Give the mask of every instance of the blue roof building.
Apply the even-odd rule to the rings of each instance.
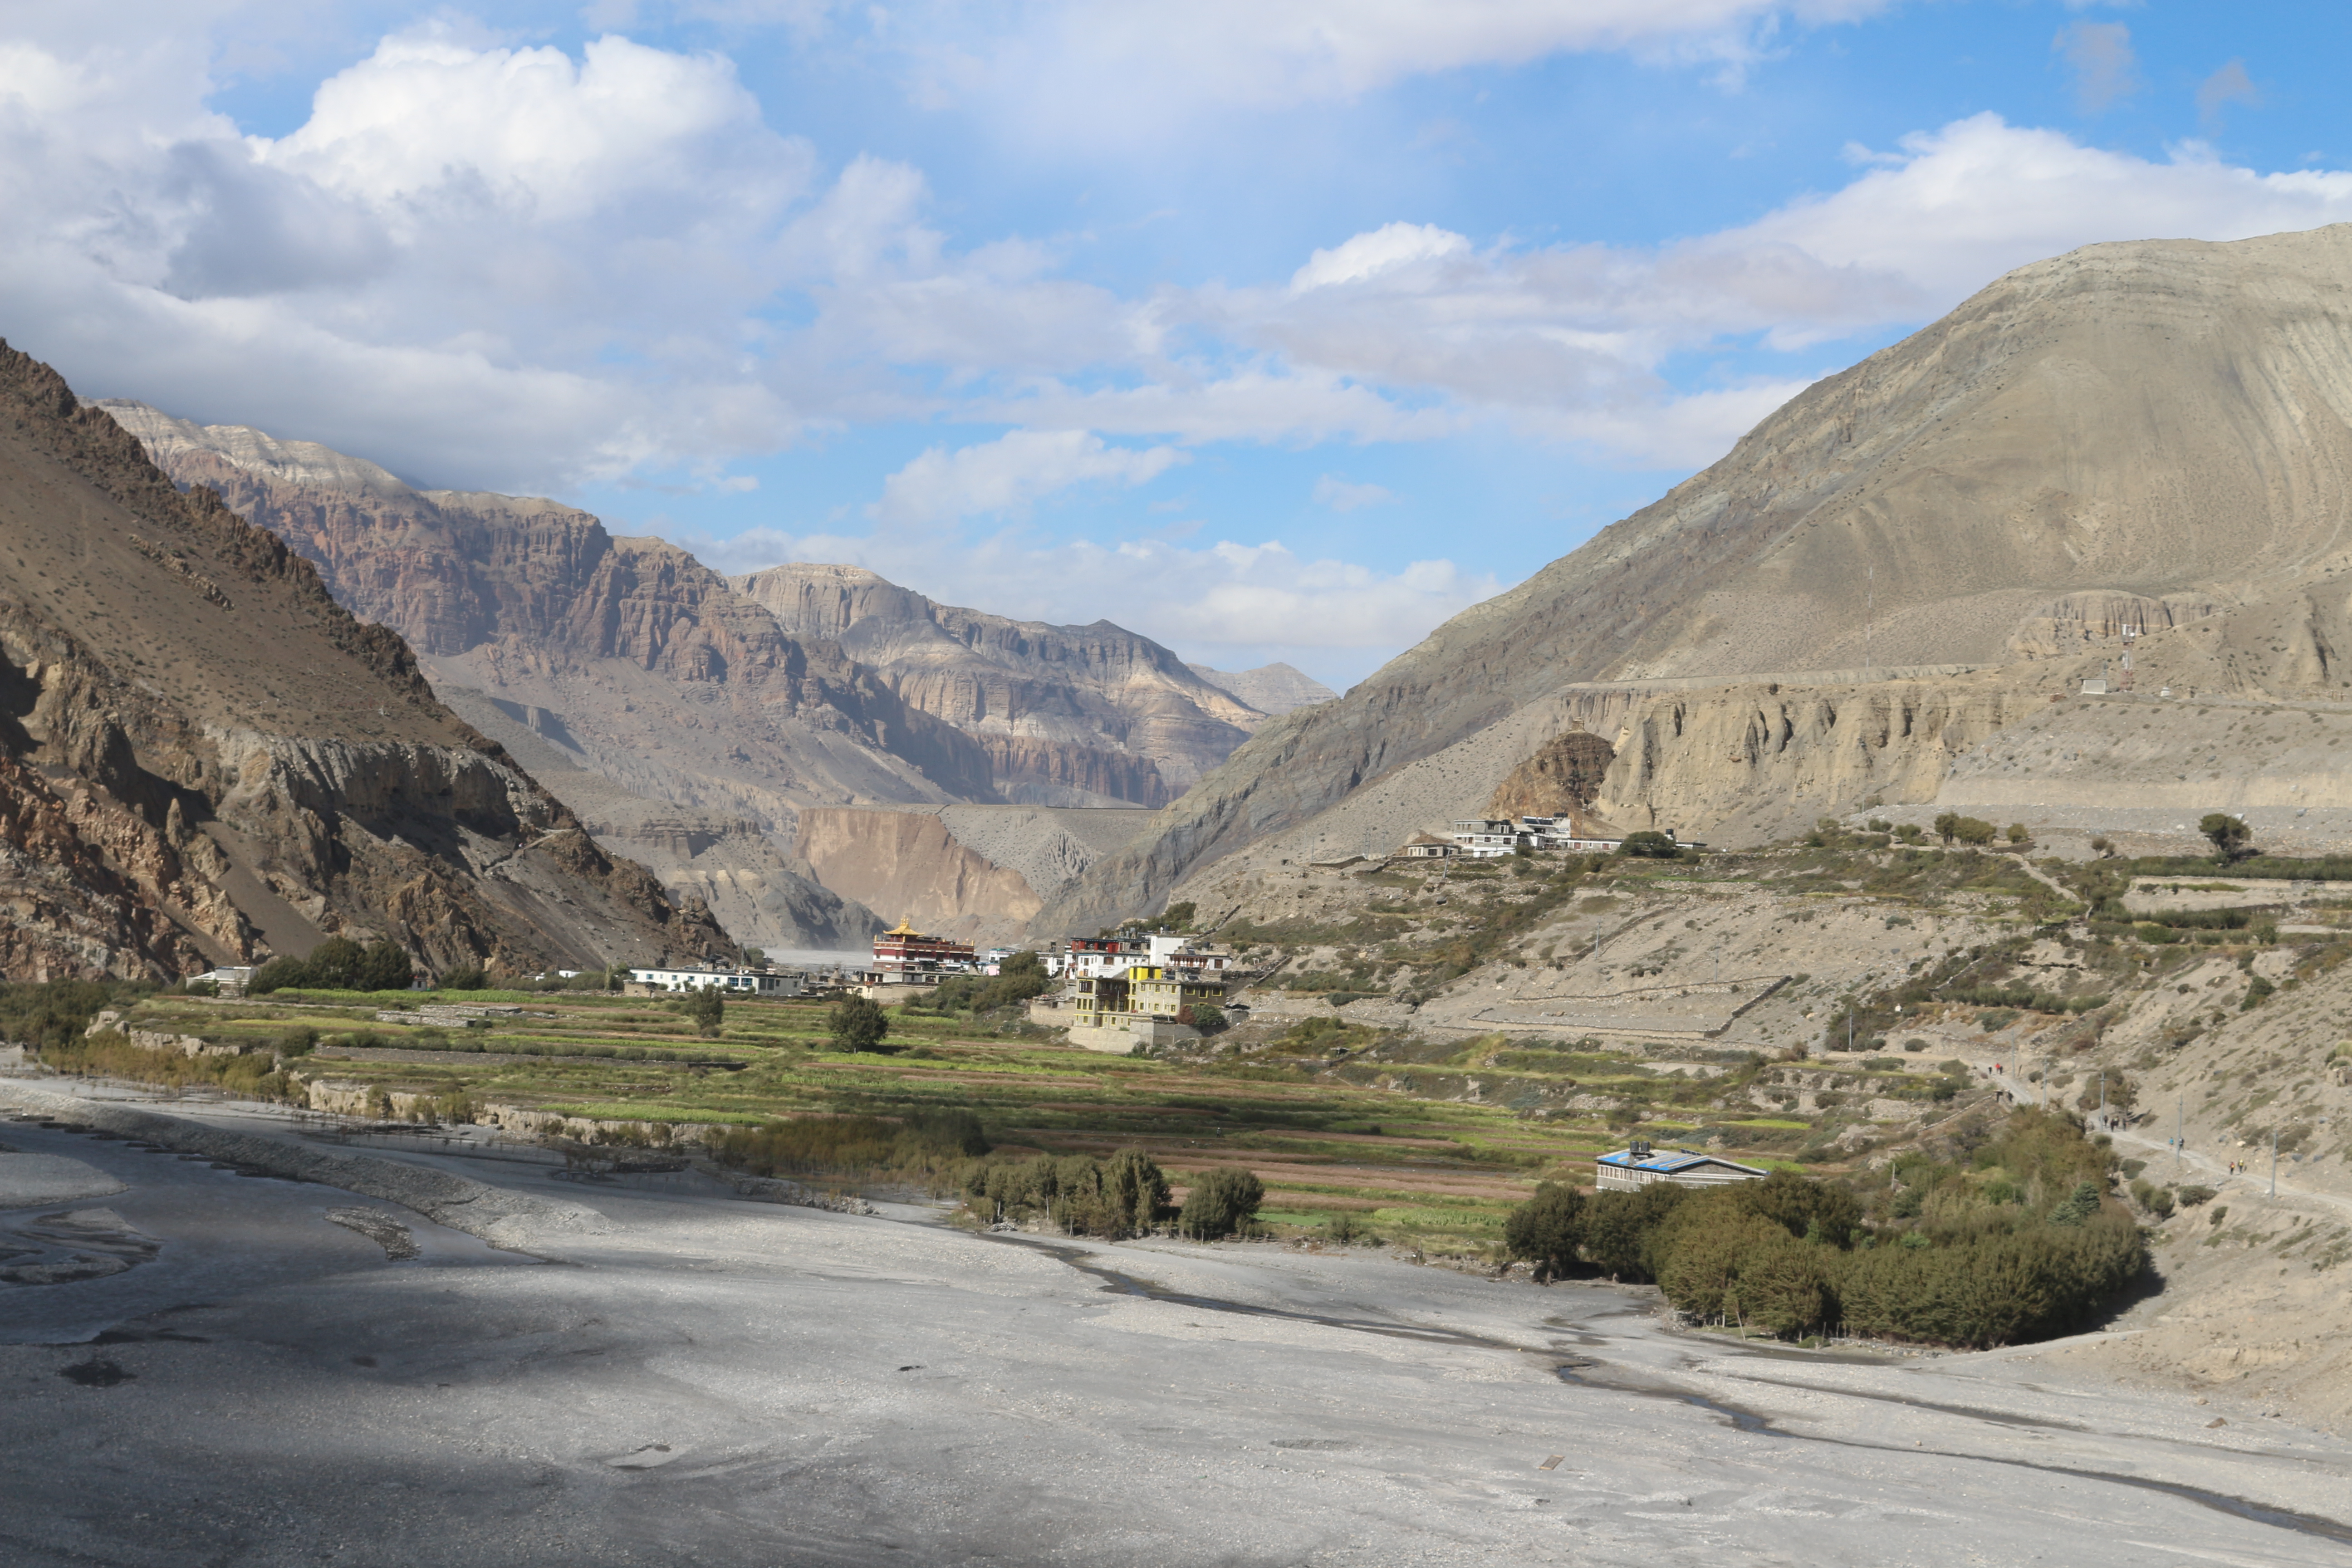
[[[1763,1178],[1769,1173],[1712,1155],[1685,1150],[1654,1152],[1646,1142],[1635,1141],[1628,1148],[1597,1157],[1597,1190],[1637,1191],[1655,1182],[1698,1187]]]

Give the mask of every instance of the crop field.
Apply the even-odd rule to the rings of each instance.
[[[59,1069],[170,1081],[416,1120],[531,1110],[575,1118],[573,1135],[634,1142],[816,1115],[899,1117],[940,1109],[973,1111],[1000,1157],[1144,1151],[1160,1163],[1177,1187],[1216,1167],[1247,1167],[1266,1184],[1264,1219],[1279,1232],[1316,1233],[1344,1214],[1360,1234],[1435,1251],[1483,1251],[1499,1241],[1504,1215],[1546,1178],[1591,1183],[1592,1157],[1625,1141],[1600,1112],[1579,1112],[1447,1097],[1445,1075],[1655,1095],[1643,1135],[1661,1142],[1705,1130],[1729,1156],[1773,1166],[1811,1123],[1790,1119],[1710,1122],[1674,1106],[1697,1090],[1721,1092],[1726,1083],[1657,1074],[1637,1057],[1563,1042],[1555,1049],[1473,1042],[1438,1061],[1386,1061],[1377,1047],[1337,1063],[1284,1038],[1233,1056],[1194,1060],[1107,1056],[918,1012],[895,1012],[884,1050],[848,1054],[830,1049],[824,1002],[731,1001],[715,1037],[702,1037],[677,1002],[571,991],[378,994],[288,992],[238,1004],[165,994],[136,999],[121,1026],[245,1047],[246,1055],[194,1058],[89,1040],[45,1055]],[[525,1013],[457,1027],[376,1023],[376,1012],[435,1002],[516,1004]],[[907,1180],[906,1173],[842,1170],[840,1182]]]

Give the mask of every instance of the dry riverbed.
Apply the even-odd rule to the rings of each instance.
[[[1209,1563],[2341,1563],[2352,1546],[2352,1443],[2182,1390],[2061,1376],[2047,1352],[1894,1359],[1766,1349],[1667,1331],[1648,1290],[1504,1284],[1368,1254],[968,1236],[910,1206],[873,1218],[747,1202],[697,1176],[567,1184],[545,1165],[420,1149],[373,1154],[415,1171],[432,1216],[380,1195],[399,1182],[357,1163],[350,1191],[334,1184],[340,1152],[263,1114],[175,1106],[137,1137],[97,1137],[44,1101],[52,1126],[0,1121],[0,1143],[94,1168],[121,1189],[100,1198],[0,1207],[0,1247],[56,1214],[101,1208],[152,1246],[134,1265],[62,1284],[0,1285],[0,1556],[14,1564]],[[187,1157],[233,1124],[244,1163]],[[30,1104],[0,1083],[0,1114]]]

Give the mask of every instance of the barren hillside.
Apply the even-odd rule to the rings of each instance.
[[[1298,827],[1351,795],[1543,700],[1608,712],[1601,722],[1563,715],[1610,742],[1617,757],[1601,802],[1614,819],[1679,818],[1684,831],[1769,834],[1791,826],[1784,759],[1829,781],[1806,807],[1931,796],[1950,757],[2035,702],[2120,659],[2125,627],[2144,630],[2140,653],[2200,688],[2305,697],[2341,687],[2342,575],[2352,562],[2352,230],[2341,226],[2227,244],[2156,240],[2094,247],[2010,273],[1932,326],[1801,394],[1711,468],[1510,591],[1465,613],[1338,700],[1274,720],[1173,809],[1160,838],[1105,861],[1044,918],[1072,929],[1150,906],[1192,870],[1265,836]],[[1843,713],[1858,700],[1917,754],[1888,777]],[[1665,754],[1679,748],[1706,762],[1662,795]],[[1906,713],[1942,714],[1924,752]],[[1780,711],[1790,686],[1811,692],[1811,712]]]
[[[306,952],[327,934],[392,938],[433,967],[488,959],[512,967],[703,952],[726,939],[703,910],[679,911],[639,867],[611,858],[509,757],[436,702],[399,637],[356,620],[328,595],[310,563],[226,510],[210,489],[179,493],[114,421],[79,404],[50,369],[0,345],[0,898],[7,910],[0,967],[12,979],[89,974],[167,977],[275,952]]]

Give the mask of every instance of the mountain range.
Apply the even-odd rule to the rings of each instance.
[[[698,903],[675,904],[643,868],[612,855],[503,752],[436,700],[406,645],[338,605],[307,560],[201,489],[179,491],[113,419],[82,405],[55,371],[0,343],[0,973],[34,979],[94,974],[163,979],[274,953],[305,953],[328,936],[396,941],[433,969],[487,962],[510,969],[723,952],[728,936]]]
[[[941,605],[854,566],[793,563],[729,581],[666,541],[613,536],[594,516],[548,500],[414,488],[367,460],[242,426],[194,425],[132,400],[99,403],[178,485],[215,489],[232,510],[287,542],[356,617],[387,626],[410,645],[435,691],[519,757],[614,850],[643,859],[677,895],[701,898],[739,939],[761,947],[844,947],[902,916],[967,934],[1010,935],[1058,884],[1031,887],[1031,876],[1067,878],[1222,761],[1268,717],[1153,641],[1109,624],[1061,627]],[[1224,678],[1292,704],[1324,690],[1283,666]],[[887,866],[908,833],[944,870],[911,879]],[[952,820],[991,824],[981,835],[1023,869],[971,848],[940,809],[971,807]],[[1115,828],[1055,816],[1055,807],[1118,809]],[[911,807],[929,826],[895,820]]]

